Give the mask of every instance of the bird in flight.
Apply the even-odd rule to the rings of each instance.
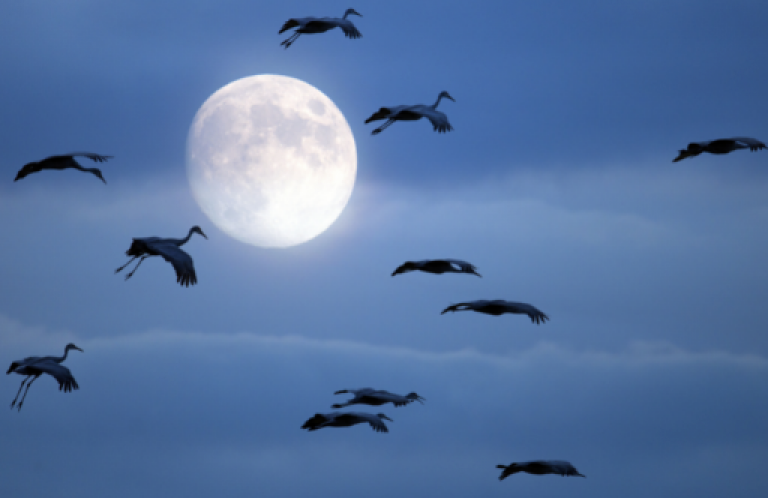
[[[310,17],[289,19],[282,27],[279,34],[293,28],[297,28],[293,35],[280,43],[287,49],[302,34],[312,34],[323,33],[334,28],[339,27],[348,38],[355,39],[362,37],[361,34],[351,21],[347,19],[348,15],[353,14],[361,17],[363,16],[351,8],[347,10],[342,18],[334,18],[326,17],[320,18]]]
[[[382,390],[375,390],[371,388],[364,388],[360,389],[348,389],[336,391],[334,394],[350,393],[354,395],[352,399],[342,404],[334,404],[331,408],[338,409],[355,404],[364,404],[377,406],[391,402],[395,407],[404,406],[414,401],[418,401],[423,404],[423,398],[414,392],[408,394],[404,396],[395,394]]]
[[[326,427],[347,427],[361,423],[368,423],[377,432],[389,432],[387,427],[383,422],[384,419],[391,421],[393,420],[383,414],[373,414],[358,412],[334,412],[327,414],[323,414],[317,413],[311,418],[307,420],[301,428],[310,431],[314,431]]]
[[[383,107],[365,121],[366,124],[377,120],[387,119],[387,121],[379,127],[373,130],[372,135],[378,134],[386,128],[396,121],[407,121],[418,120],[425,117],[431,121],[434,131],[443,132],[451,131],[453,129],[444,113],[435,110],[443,97],[447,98],[455,102],[455,99],[449,95],[447,91],[441,91],[434,105],[405,105],[390,107]]]
[[[91,173],[100,179],[106,184],[101,172],[98,168],[86,168],[81,166],[73,157],[85,157],[97,162],[104,162],[113,156],[104,156],[92,153],[72,153],[72,154],[52,156],[37,162],[31,162],[22,167],[17,174],[14,182],[24,178],[29,175],[44,170],[62,170],[71,168],[86,172]]]
[[[715,154],[726,154],[739,149],[749,149],[752,151],[757,151],[766,148],[766,145],[762,142],[753,138],[740,137],[725,139],[720,139],[709,141],[689,143],[687,149],[680,150],[678,155],[672,162],[677,162],[688,157],[694,157],[704,152]]]
[[[391,276],[412,271],[421,271],[436,274],[442,274],[447,272],[458,273],[466,273],[482,276],[476,270],[475,266],[465,261],[453,259],[441,259],[437,260],[408,261],[396,268]]]
[[[460,303],[452,305],[443,310],[441,314],[449,312],[463,311],[470,310],[491,315],[498,316],[505,313],[520,314],[526,314],[530,317],[532,322],[537,324],[546,322],[549,318],[546,314],[529,304],[500,300],[478,300],[470,302]]]
[[[552,460],[537,460],[532,461],[513,463],[507,466],[503,465],[497,465],[497,468],[504,469],[498,480],[502,480],[511,475],[520,472],[524,472],[535,475],[554,474],[565,476],[577,476],[586,477],[578,472],[573,465],[566,461]]]
[[[183,239],[163,238],[156,237],[134,238],[132,243],[125,255],[133,257],[127,263],[115,271],[117,274],[137,258],[142,257],[132,271],[125,276],[126,281],[132,276],[144,259],[151,256],[161,256],[168,262],[172,264],[177,276],[177,281],[182,287],[196,284],[197,280],[192,258],[187,253],[180,249],[190,238],[193,233],[197,233],[208,239],[199,226],[193,226],[189,231],[188,235]]]
[[[21,400],[18,404],[18,410],[20,411],[29,389],[33,382],[44,373],[48,374],[55,378],[59,384],[59,389],[69,393],[73,389],[79,389],[78,385],[71,373],[69,369],[60,364],[67,358],[69,350],[74,349],[82,352],[82,349],[71,343],[65,347],[65,352],[63,356],[59,357],[50,356],[44,357],[30,357],[20,360],[12,362],[6,374],[14,373],[25,376],[18,391],[16,396],[10,406],[13,408],[25,383],[29,380]]]

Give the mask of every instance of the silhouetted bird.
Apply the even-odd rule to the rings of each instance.
[[[453,259],[442,259],[440,260],[434,260],[410,261],[406,262],[400,266],[393,272],[391,276],[412,271],[421,271],[436,274],[442,274],[447,272],[460,273],[470,273],[482,277],[476,271],[476,267],[465,261]]]
[[[342,404],[333,404],[332,408],[337,409],[356,404],[364,404],[376,406],[382,405],[391,402],[395,407],[404,406],[414,401],[418,401],[423,404],[423,398],[414,392],[404,396],[395,394],[382,390],[375,390],[371,388],[356,389],[358,390],[350,389],[336,391],[334,394],[350,393],[354,395],[352,399]]]
[[[470,310],[496,316],[506,313],[519,314],[526,314],[531,318],[532,322],[539,324],[545,322],[550,318],[538,309],[529,304],[500,300],[479,300],[475,301],[455,304],[448,307],[441,313]]]
[[[18,410],[20,410],[28,392],[29,388],[36,379],[45,372],[55,378],[59,384],[59,389],[69,393],[72,389],[79,389],[78,385],[68,368],[60,365],[67,357],[69,349],[83,350],[71,343],[65,347],[65,354],[61,357],[55,357],[51,356],[43,357],[29,357],[22,360],[12,362],[6,374],[15,373],[21,375],[26,376],[22,382],[16,396],[10,406],[13,408],[24,385],[30,378],[23,396],[18,405]]]
[[[141,257],[140,261],[132,271],[126,275],[126,280],[132,276],[144,259],[151,256],[162,256],[167,262],[171,263],[177,275],[177,282],[184,286],[195,285],[197,281],[192,259],[187,253],[180,249],[190,238],[193,233],[197,233],[208,239],[199,226],[193,226],[189,231],[188,235],[183,239],[161,238],[156,237],[134,238],[132,244],[125,254],[133,257],[127,263],[115,271],[117,274],[137,258]]]
[[[502,480],[511,475],[520,472],[524,472],[535,475],[554,474],[565,476],[577,476],[586,477],[581,474],[567,461],[551,460],[546,461],[542,460],[514,463],[508,466],[502,465],[497,465],[497,468],[504,469],[498,480]]]
[[[346,37],[353,39],[360,38],[362,35],[347,17],[348,15],[353,14],[361,17],[363,16],[351,8],[347,10],[342,18],[332,18],[328,17],[320,18],[310,17],[289,19],[283,26],[279,32],[280,35],[287,30],[297,27],[298,28],[293,35],[281,43],[286,49],[302,34],[312,34],[323,33],[334,28],[339,27],[344,33]]]
[[[672,162],[677,162],[688,157],[693,157],[705,152],[716,154],[726,154],[739,149],[748,149],[755,151],[767,148],[764,143],[752,138],[740,137],[726,139],[721,139],[709,141],[690,143],[686,150],[680,150],[678,155]]]
[[[357,412],[348,412],[344,413],[338,412],[334,412],[327,414],[323,414],[317,413],[311,418],[307,420],[301,428],[310,431],[318,430],[324,427],[347,427],[361,423],[369,423],[375,432],[388,432],[388,429],[382,420],[385,419],[391,421],[393,420],[383,414],[373,414]]]
[[[391,107],[383,107],[365,121],[366,124],[377,120],[388,119],[383,125],[373,130],[372,135],[376,135],[396,121],[401,121],[418,120],[424,117],[428,118],[433,125],[434,130],[440,132],[446,132],[453,129],[449,122],[446,115],[436,109],[441,99],[445,97],[455,102],[446,90],[439,94],[437,101],[432,106],[424,105],[406,105]]]
[[[53,156],[49,157],[38,162],[31,162],[25,165],[18,173],[14,181],[17,181],[29,175],[46,169],[51,170],[75,169],[93,174],[107,184],[100,170],[96,168],[84,168],[73,159],[78,156],[86,157],[96,162],[104,162],[113,156],[106,156],[90,153],[72,153],[72,154]]]

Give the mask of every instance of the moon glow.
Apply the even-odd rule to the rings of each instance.
[[[339,216],[350,198],[356,177],[357,160],[355,144],[351,129],[341,112],[329,98],[311,85],[293,78],[275,75],[257,75],[235,81],[221,88],[208,98],[195,115],[187,139],[187,173],[193,196],[203,211],[217,227],[235,239],[261,247],[286,247],[306,242],[326,230]]]

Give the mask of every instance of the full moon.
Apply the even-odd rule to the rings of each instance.
[[[308,241],[323,232],[337,219],[350,198],[356,177],[357,159],[353,134],[342,113],[328,97],[311,85],[293,78],[275,75],[258,75],[240,79],[221,88],[208,98],[197,112],[190,128],[187,143],[187,174],[193,195],[202,210],[216,226],[235,239],[261,247],[288,247]]]

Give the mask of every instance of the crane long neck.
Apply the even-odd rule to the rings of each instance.
[[[436,109],[438,105],[443,97],[443,96],[444,95],[440,94],[437,99],[437,100],[434,105],[433,103],[432,109]]]
[[[61,363],[67,358],[69,350],[69,348],[65,348],[65,351],[63,356],[61,357],[53,357],[52,359],[57,363]]]
[[[181,246],[188,242],[191,237],[192,233],[194,233],[192,229],[191,228],[188,234],[185,238],[181,239],[165,239],[168,241],[172,242],[176,245],[180,247]]]

